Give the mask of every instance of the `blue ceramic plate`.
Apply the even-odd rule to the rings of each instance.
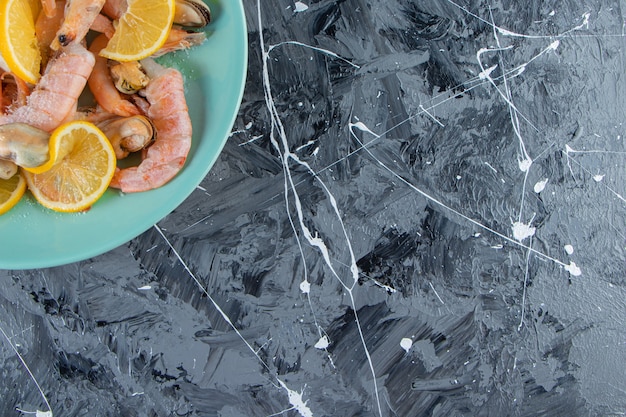
[[[161,188],[142,193],[125,194],[110,189],[88,212],[73,214],[57,213],[41,207],[28,193],[15,208],[0,217],[0,269],[22,269],[51,267],[78,261],[101,254],[127,242],[147,230],[177,207],[192,193],[214,164],[230,133],[242,99],[247,67],[247,29],[241,0],[205,0],[211,8],[213,20],[207,28],[207,41],[201,46],[161,59],[161,63],[179,68],[186,79],[186,95],[194,130],[192,147],[185,166],[173,180]]]

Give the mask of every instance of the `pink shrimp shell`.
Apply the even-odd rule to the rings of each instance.
[[[4,122],[23,122],[49,132],[56,128],[75,110],[77,101],[87,82],[87,78],[92,70],[95,62],[94,55],[78,44],[67,48],[47,66],[46,71],[27,99],[27,104],[18,108],[12,113],[6,116]]]
[[[117,170],[110,185],[125,192],[139,192],[157,188],[167,183],[178,173],[185,163],[191,145],[192,127],[184,94],[182,75],[177,70],[170,68],[158,68],[148,63],[148,69],[156,75],[146,88],[146,97],[150,105],[147,116],[153,121],[157,132],[157,140],[144,152],[144,158],[138,166],[121,169]]]

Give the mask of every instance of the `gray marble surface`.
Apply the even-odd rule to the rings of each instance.
[[[249,72],[244,99],[232,134],[213,170],[181,206],[147,232],[108,253],[70,265],[42,270],[0,271],[0,416],[51,410],[55,416],[613,416],[626,414],[626,217],[624,0],[559,1],[356,0],[328,1],[244,0],[249,32]]]

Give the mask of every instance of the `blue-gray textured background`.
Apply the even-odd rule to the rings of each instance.
[[[552,0],[318,1],[244,0],[249,30],[249,71],[244,99],[233,133],[213,170],[185,203],[151,230],[105,255],[67,266],[33,271],[0,271],[0,326],[21,354],[57,416],[617,416],[626,413],[626,312],[625,39],[624,0]],[[47,411],[47,405],[6,338],[0,338],[0,416],[20,415],[17,410]]]

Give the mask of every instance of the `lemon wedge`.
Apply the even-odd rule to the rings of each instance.
[[[29,83],[34,84],[40,79],[41,56],[35,32],[35,22],[41,7],[41,0],[0,0],[0,52],[11,72],[21,79]]]
[[[171,30],[175,12],[175,0],[128,0],[128,6],[125,12],[116,23],[115,32],[105,48],[100,51],[100,56],[121,62],[143,59],[155,53],[165,43]]]

